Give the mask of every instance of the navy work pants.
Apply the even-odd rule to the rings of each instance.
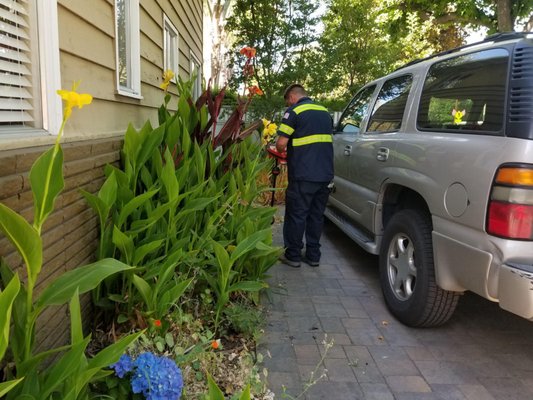
[[[303,247],[303,237],[305,232],[306,246],[306,258],[311,261],[318,262],[321,256],[319,243],[323,227],[323,216],[329,195],[328,182],[294,181],[289,181],[286,193],[286,206],[283,232],[285,251],[285,256],[292,261],[300,261]]]

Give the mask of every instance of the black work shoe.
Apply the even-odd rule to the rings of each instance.
[[[302,260],[304,262],[310,266],[313,267],[319,267],[319,261],[312,261],[308,259],[308,258],[304,256]]]
[[[283,254],[279,256],[279,261],[291,267],[295,268],[299,268],[301,265],[300,261],[296,261],[290,260]]]

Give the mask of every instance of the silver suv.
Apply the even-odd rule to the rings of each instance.
[[[335,176],[326,216],[368,252],[379,255],[380,280],[385,301],[391,312],[406,325],[424,327],[441,325],[451,317],[461,293],[469,290],[498,303],[500,307],[528,319],[533,320],[533,33],[495,35],[480,43],[469,45],[409,64],[363,87],[346,107],[336,127],[334,136]]]

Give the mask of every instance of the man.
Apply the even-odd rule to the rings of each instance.
[[[298,84],[292,84],[285,90],[284,97],[287,108],[277,132],[276,148],[278,152],[287,152],[288,177],[288,185],[286,193],[286,208],[283,232],[285,252],[279,259],[284,263],[295,268],[300,267],[302,255],[304,232],[306,241],[306,249],[303,261],[314,267],[318,267],[321,255],[319,243],[323,226],[323,216],[329,194],[328,185],[333,178],[332,120],[326,108],[315,103],[308,97],[302,85]]]

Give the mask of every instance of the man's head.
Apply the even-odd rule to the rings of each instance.
[[[290,106],[296,104],[300,98],[307,96],[307,94],[303,86],[299,84],[295,83],[288,86],[284,93],[284,99],[287,106]]]

